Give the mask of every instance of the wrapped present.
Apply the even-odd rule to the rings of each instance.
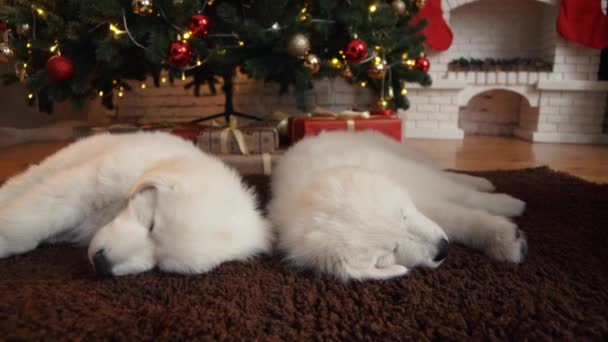
[[[398,116],[372,115],[368,112],[349,111],[345,111],[338,113],[316,109],[312,114],[293,117],[289,121],[291,143],[295,143],[306,136],[315,136],[324,131],[357,131],[372,130],[380,132],[398,141],[402,140],[402,121]]]
[[[281,152],[271,153],[267,153],[247,155],[229,154],[218,156],[222,161],[236,169],[240,173],[244,175],[271,175],[274,168],[282,156]]]
[[[250,154],[273,153],[279,146],[279,136],[276,128],[270,126],[254,125],[243,127],[238,127],[236,120],[232,120],[228,127],[209,127],[202,129],[198,136],[197,145],[204,151],[217,154],[239,154],[246,155]]]

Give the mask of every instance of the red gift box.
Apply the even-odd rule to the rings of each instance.
[[[324,131],[359,131],[372,130],[380,132],[400,142],[402,138],[402,120],[396,116],[389,117],[381,115],[373,115],[368,118],[351,118],[320,116],[298,116],[290,118],[289,123],[290,140],[293,144],[306,136],[315,136]]]
[[[201,131],[201,128],[191,127],[193,128],[175,128],[170,130],[170,133],[174,135],[178,136],[195,144],[197,143],[197,140],[199,135]]]

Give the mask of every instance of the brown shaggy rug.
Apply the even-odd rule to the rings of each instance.
[[[478,173],[493,179],[499,190],[521,198],[529,204],[525,215],[516,220],[529,236],[529,256],[527,262],[520,266],[496,262],[477,252],[453,245],[445,263],[437,270],[416,270],[408,276],[393,280],[344,284],[306,272],[299,272],[284,263],[280,256],[260,257],[248,263],[227,263],[208,274],[191,277],[154,273],[111,279],[97,279],[86,259],[84,250],[66,246],[46,246],[26,255],[0,260],[0,339],[56,339],[177,340],[191,339],[222,340],[445,340],[481,339],[486,340],[608,340],[608,186],[594,184],[544,168]],[[248,178],[267,195],[267,178]]]

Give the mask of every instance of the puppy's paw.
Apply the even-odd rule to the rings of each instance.
[[[506,194],[491,194],[490,200],[485,203],[486,209],[492,213],[497,215],[511,217],[519,216],[525,211],[526,203],[518,199],[513,197]]]
[[[486,254],[495,259],[500,261],[504,261],[516,263],[522,263],[527,256],[527,242],[525,234],[513,223],[506,219],[500,218],[499,222],[489,239],[485,250]]]
[[[476,190],[483,192],[492,192],[496,190],[496,187],[487,179],[480,177],[476,177],[474,178],[473,179],[473,183],[472,183]]]

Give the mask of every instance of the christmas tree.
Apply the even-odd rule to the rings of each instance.
[[[16,74],[4,75],[4,83],[22,81],[30,91],[29,100],[33,103],[37,101],[42,110],[50,111],[53,102],[68,100],[80,105],[93,96],[101,96],[105,106],[112,108],[115,95],[120,98],[129,88],[129,80],[144,80],[150,76],[159,86],[163,70],[168,72],[169,79],[189,77],[196,96],[203,85],[208,85],[215,93],[215,84],[222,80],[227,99],[226,110],[232,112],[232,79],[237,71],[259,80],[278,82],[282,94],[294,86],[298,107],[303,110],[307,109],[307,94],[316,79],[327,77],[342,77],[354,85],[371,87],[379,96],[378,107],[385,108],[390,106],[407,109],[408,105],[403,81],[429,85],[428,60],[423,56],[424,38],[420,33],[426,21],[413,19],[425,0],[396,0],[387,2],[374,0],[308,1],[262,0],[254,1],[214,0],[84,0],[46,0],[26,1],[0,1],[0,17],[3,40],[0,44],[0,55],[15,64]]]

